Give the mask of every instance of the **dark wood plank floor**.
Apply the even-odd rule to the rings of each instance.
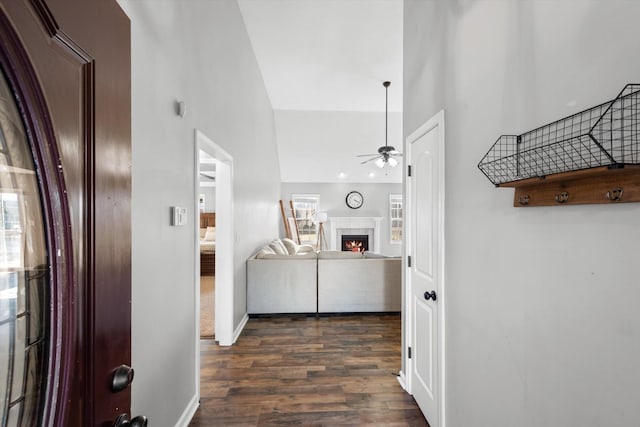
[[[429,426],[413,399],[402,390],[396,377],[401,365],[400,354],[401,327],[399,315],[360,315],[333,317],[295,317],[251,319],[235,345],[230,347],[220,347],[210,340],[201,341],[201,405],[190,426],[317,426],[352,425],[391,426]]]

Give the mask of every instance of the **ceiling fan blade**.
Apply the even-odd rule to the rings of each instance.
[[[394,152],[396,153],[390,153],[391,156],[398,157],[403,157],[403,154],[399,152]]]
[[[364,164],[377,160],[377,159],[383,157],[381,156],[376,156],[376,157],[369,159],[366,160],[360,163],[360,164]]]
[[[377,156],[380,154],[376,153],[374,154],[370,154],[356,155],[356,157],[364,157],[373,156]]]

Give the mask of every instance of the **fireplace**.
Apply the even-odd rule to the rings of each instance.
[[[380,246],[381,240],[380,233],[382,217],[329,217],[328,224],[328,231],[327,235],[330,250],[337,251],[342,251],[342,235],[368,235],[368,240],[367,244],[369,252],[380,253]]]
[[[343,234],[341,237],[342,244],[341,245],[341,251],[364,252],[369,250],[368,243],[369,245],[369,235],[351,235]]]

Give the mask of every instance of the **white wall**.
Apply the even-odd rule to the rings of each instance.
[[[189,208],[189,223],[198,219],[195,211],[194,129],[198,128],[234,158],[234,194],[235,248],[234,319],[236,326],[246,312],[245,260],[253,251],[278,233],[280,182],[273,114],[236,2],[232,0],[191,0],[187,2],[159,0],[121,0],[121,4],[132,20],[132,100],[133,130],[132,201],[133,208],[132,267],[132,362],[137,374],[132,389],[132,413],[147,415],[153,427],[174,426],[194,396],[196,376],[195,367],[195,235],[193,226],[173,227],[169,226],[169,206],[178,205]],[[183,119],[175,114],[175,100],[184,100],[188,108]]]
[[[364,217],[371,216],[384,218],[381,223],[381,253],[390,256],[400,256],[402,251],[402,244],[390,244],[389,215],[389,194],[402,194],[402,184],[391,184],[387,183],[371,184],[329,183],[282,183],[282,200],[288,203],[292,194],[320,194],[320,209],[328,212],[328,217]],[[362,207],[355,210],[348,207],[345,202],[346,194],[351,191],[359,191],[363,196],[364,202]]]
[[[475,166],[501,133],[521,133],[612,98],[628,83],[640,80],[640,57],[638,53],[640,2],[619,0],[544,1],[439,1],[405,0],[404,93],[404,131],[405,137],[443,107],[446,113],[446,177],[447,407],[448,427],[486,426],[615,427],[637,425],[640,415],[640,309],[640,286],[637,266],[640,253],[640,204],[512,208],[513,189],[495,189]]]

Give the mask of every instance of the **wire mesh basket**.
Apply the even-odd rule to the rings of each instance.
[[[520,135],[504,135],[499,138],[479,163],[478,167],[494,185],[498,185],[530,178],[543,177],[548,175],[605,166],[615,168],[640,164],[640,84],[628,84],[615,99],[525,133]]]

